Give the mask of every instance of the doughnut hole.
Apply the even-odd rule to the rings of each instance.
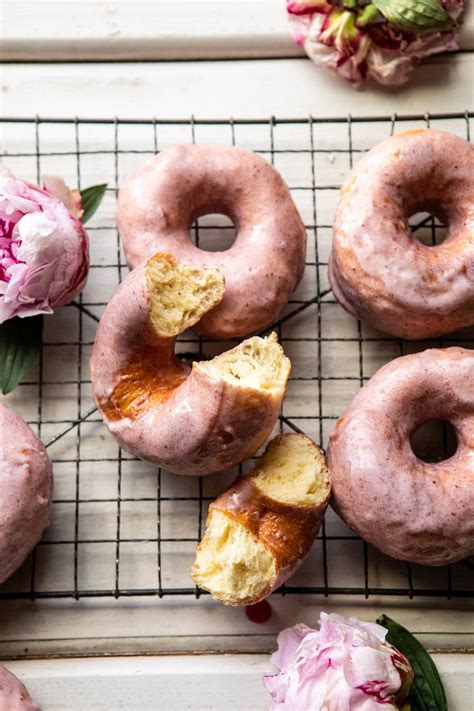
[[[436,246],[443,243],[447,238],[449,229],[447,225],[430,212],[418,212],[409,217],[409,223],[412,234],[414,238],[424,245],[430,247]]]
[[[233,245],[237,236],[237,232],[235,224],[230,216],[223,213],[206,213],[197,220],[190,229],[191,239],[194,244],[204,251],[213,252],[221,252],[229,250]]]
[[[410,438],[411,447],[417,458],[425,462],[432,463],[446,460],[452,457],[457,452],[458,442],[455,429],[450,422],[443,420],[428,420],[417,428]]]

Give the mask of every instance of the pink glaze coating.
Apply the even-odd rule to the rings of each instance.
[[[342,187],[334,224],[333,245],[329,263],[329,276],[334,295],[347,311],[378,329],[406,339],[430,338],[474,324],[474,147],[467,141],[445,132],[430,129],[401,133],[380,143],[359,161]],[[418,211],[429,211],[448,224],[448,234],[444,242],[436,246],[425,246],[413,237],[407,219]]]
[[[453,347],[445,349],[432,349],[398,358],[381,368],[357,394],[348,408],[339,419],[331,436],[327,455],[331,481],[334,507],[349,526],[368,542],[392,557],[425,565],[443,565],[463,558],[474,553],[474,351]],[[448,459],[434,463],[427,463],[417,458],[411,448],[410,437],[424,422],[434,419],[450,421],[457,435],[458,445],[456,453]]]
[[[204,316],[195,329],[209,337],[221,339],[246,336],[261,330],[275,322],[303,275],[306,250],[306,231],[289,191],[280,174],[268,163],[253,152],[241,148],[203,145],[175,145],[163,151],[129,176],[119,191],[117,221],[128,263],[132,269],[145,258],[159,251],[171,253],[180,261],[191,266],[217,268],[225,277],[226,289],[223,301]],[[219,213],[229,216],[236,226],[237,238],[229,250],[218,252],[206,252],[196,247],[190,240],[190,225],[201,215]]]
[[[44,529],[48,526],[53,484],[51,463],[41,442],[19,415],[3,404],[0,405],[0,582],[4,581],[16,571],[40,539]]]
[[[41,711],[39,706],[32,700],[26,688],[23,683],[2,665],[0,665],[0,711]]]
[[[195,362],[191,368],[174,357],[174,338],[161,339],[162,349],[156,348],[152,366],[160,381],[160,372],[165,373],[170,361],[181,370],[182,382],[178,386],[170,385],[168,397],[145,407],[137,417],[121,416],[110,407],[117,386],[126,380],[135,352],[147,349],[150,343],[150,309],[146,278],[147,259],[126,277],[107,305],[98,328],[91,358],[91,374],[94,398],[109,429],[123,447],[136,456],[156,464],[178,474],[203,475],[228,469],[254,455],[270,435],[279,414],[284,392],[261,391],[250,387],[236,386],[222,379],[213,379],[200,369]],[[140,371],[136,379],[145,381],[146,375]]]

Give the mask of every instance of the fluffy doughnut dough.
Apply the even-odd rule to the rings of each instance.
[[[334,226],[332,253],[329,262],[329,276],[334,295],[342,306],[354,316],[385,332],[407,339],[421,339],[434,337],[474,324],[474,147],[467,141],[445,132],[430,129],[401,133],[377,145],[357,163],[341,190]],[[419,211],[430,211],[448,224],[448,235],[444,242],[434,247],[422,244],[412,235],[407,218]]]
[[[32,700],[26,688],[23,683],[2,665],[0,665],[0,711],[41,711],[40,707]]]
[[[0,583],[3,582],[17,570],[38,542],[44,530],[48,526],[53,484],[51,463],[42,443],[20,416],[4,404],[0,404]]]
[[[238,605],[254,604],[267,596],[289,578],[307,555],[322,523],[330,495],[329,478],[323,451],[305,435],[292,433],[275,436],[250,473],[240,477],[210,505],[205,534],[197,549],[191,575],[197,584],[225,604]]]
[[[250,151],[237,148],[202,145],[177,145],[166,149],[129,176],[119,191],[117,221],[128,263],[131,268],[158,251],[170,252],[182,263],[192,266],[217,269],[224,275],[226,288],[223,301],[203,317],[195,329],[207,337],[223,339],[248,336],[274,323],[303,275],[306,250],[306,231],[286,185],[278,172],[263,159]],[[191,242],[189,228],[198,216],[219,212],[228,215],[236,225],[237,237],[230,250],[210,253],[199,249]]]
[[[354,398],[349,407],[339,419],[330,439],[328,457],[334,507],[349,526],[368,542],[392,557],[426,565],[443,565],[463,558],[474,553],[474,351],[455,347],[444,349],[434,349],[396,359],[380,369]],[[410,436],[425,422],[433,419],[448,420],[457,433],[458,445],[456,453],[449,459],[435,463],[427,463],[417,458],[411,449]]]
[[[91,373],[94,397],[107,425],[123,447],[135,455],[176,473],[202,475],[227,469],[254,455],[269,436],[278,417],[291,366],[274,334],[268,338],[253,337],[209,361],[194,362],[191,368],[174,356],[176,336],[192,326],[221,300],[224,292],[224,281],[218,271],[181,266],[168,254],[158,253],[144,262],[126,277],[106,307],[98,329],[91,359]]]

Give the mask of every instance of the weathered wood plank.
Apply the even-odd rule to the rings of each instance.
[[[372,598],[368,601],[347,597],[297,596],[284,597],[274,596],[271,600],[273,615],[265,625],[256,625],[248,620],[243,609],[222,606],[207,597],[197,600],[187,597],[167,598],[162,600],[146,598],[72,601],[60,600],[29,602],[2,602],[0,608],[0,658],[51,656],[188,653],[223,652],[268,652],[275,648],[276,635],[285,627],[300,622],[315,626],[321,609],[373,621],[383,612],[404,624],[431,650],[462,650],[474,648],[472,625],[465,623],[471,607],[460,601],[418,600],[409,604],[401,598]]]
[[[117,711],[155,711],[159,708],[169,711],[182,711],[185,707],[197,711],[220,711],[228,708],[237,711],[256,711],[268,708],[269,697],[262,686],[262,675],[273,672],[267,655],[239,655],[235,656],[187,656],[154,658],[146,657],[8,662],[9,669],[23,680],[36,700],[41,703],[43,711],[63,711],[66,706],[68,711],[98,711],[102,709]],[[450,711],[471,711],[473,694],[472,677],[474,659],[473,655],[455,655],[435,654],[434,660],[442,676],[448,699]]]
[[[79,64],[7,64],[3,66],[1,83],[3,115],[81,116],[164,117],[236,117],[305,116],[362,115],[462,111],[472,106],[474,97],[474,53],[434,58],[419,68],[408,86],[397,90],[371,86],[357,90],[343,80],[303,59],[199,62]]]
[[[57,0],[42,2],[31,0],[12,0],[4,4],[0,26],[0,59],[12,61],[39,60],[155,60],[298,56],[303,53],[294,43],[289,34],[284,0],[235,0],[231,3],[214,0],[195,1],[191,0],[150,0],[107,2],[92,0]],[[474,49],[474,11],[471,3],[466,13],[460,39],[461,48],[470,50]]]

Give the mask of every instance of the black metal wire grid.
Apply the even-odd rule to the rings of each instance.
[[[154,493],[143,496],[124,492],[124,467],[137,463],[117,446],[115,456],[108,457],[83,451],[85,426],[101,427],[101,419],[85,388],[91,385],[84,367],[84,355],[92,345],[91,323],[95,328],[105,301],[89,301],[82,295],[63,312],[77,312],[77,339],[48,339],[39,360],[37,376],[20,384],[37,402],[36,416],[27,418],[52,452],[59,441],[68,438],[67,457],[52,458],[55,466],[67,465],[71,495],[54,498],[52,518],[65,505],[68,509],[70,535],[42,541],[17,576],[0,588],[0,599],[17,599],[155,596],[190,595],[198,597],[205,592],[168,574],[162,547],[184,545],[190,554],[201,537],[206,506],[214,496],[206,495],[204,479],[198,479],[196,492],[182,494],[164,491],[165,471],[154,472]],[[336,304],[326,280],[327,258],[321,254],[321,233],[331,229],[331,221],[319,218],[320,197],[327,191],[337,192],[341,182],[320,184],[317,178],[319,161],[345,155],[349,169],[358,155],[377,141],[371,139],[371,126],[389,135],[408,126],[452,125],[470,141],[470,125],[474,112],[459,114],[316,118],[225,119],[166,119],[0,118],[1,128],[28,125],[34,128],[34,150],[9,150],[7,141],[0,154],[3,160],[26,159],[34,160],[37,183],[41,181],[44,160],[69,156],[75,159],[77,185],[81,187],[84,157],[113,158],[113,178],[107,192],[115,198],[120,182],[119,162],[124,156],[159,152],[161,129],[172,127],[189,131],[187,141],[196,143],[199,127],[217,127],[228,130],[228,143],[239,146],[238,133],[241,126],[268,130],[268,145],[253,148],[274,164],[283,157],[296,156],[309,163],[309,184],[288,183],[293,195],[310,193],[310,220],[305,220],[310,246],[306,272],[312,275],[314,290],[310,296],[292,298],[285,313],[274,326],[285,349],[295,343],[312,349],[316,368],[308,375],[293,374],[291,381],[316,386],[316,404],[311,414],[287,415],[284,406],[278,428],[308,433],[322,441],[345,405],[338,403],[338,412],[328,411],[325,399],[325,384],[341,381],[361,385],[371,376],[366,367],[367,350],[372,344],[388,348],[392,356],[413,349],[413,345],[370,330],[358,321],[353,335],[327,333],[327,319],[323,317],[324,307]],[[453,598],[474,596],[471,562],[467,561],[432,572],[424,569],[422,584],[417,583],[417,566],[391,561],[397,570],[397,585],[373,575],[375,551],[349,531],[331,530],[325,522],[315,544],[321,573],[319,584],[305,581],[286,584],[276,594],[350,595],[368,597],[375,595],[413,597],[422,596]],[[134,557],[141,557],[143,546],[153,547],[154,584],[122,585],[123,547],[132,545]],[[82,584],[81,570],[92,548],[106,545],[113,560],[113,584]],[[359,546],[361,577],[341,584],[333,581],[334,544]],[[92,504],[113,507],[113,534],[85,538],[80,508]],[[38,584],[39,569],[48,566],[49,550],[62,546],[73,569],[67,584]],[[107,462],[114,470],[114,495],[84,496],[83,488],[84,468],[92,469]],[[46,387],[74,388],[75,416],[49,418],[44,409]],[[94,221],[88,229],[93,239],[99,230],[114,230],[115,235],[108,259],[91,265],[91,280],[96,270],[115,270],[119,282],[127,270],[114,224],[97,226]],[[350,375],[325,374],[325,345],[335,348],[355,347],[356,372]],[[62,380],[45,374],[46,348],[49,356],[64,346],[74,349],[76,377]],[[193,533],[168,535],[163,529],[163,507],[171,506],[177,509],[185,505],[193,506]],[[154,527],[154,535],[137,537],[124,531],[124,507],[131,504],[146,508]],[[153,143],[150,148],[121,147],[119,137],[122,127],[152,127]],[[47,147],[41,137],[43,127],[72,126],[74,144],[65,148]],[[433,244],[442,238],[443,227],[430,214],[417,217],[412,229]],[[81,146],[81,129],[97,126],[112,132],[112,144],[86,149]],[[200,358],[209,356],[210,341],[185,334],[181,349]],[[279,127],[307,132],[307,140],[280,145],[276,135]],[[438,340],[436,345],[459,344],[472,348],[473,330]],[[288,335],[284,327],[298,318],[308,319],[308,335]],[[198,247],[204,230],[233,230],[232,225],[204,226],[198,221],[192,231]],[[353,135],[358,124],[369,129],[369,145],[357,146]],[[337,128],[339,138],[345,134],[342,145],[318,140]],[[437,445],[439,455],[449,447],[447,428]],[[54,427],[54,436],[44,436]]]

